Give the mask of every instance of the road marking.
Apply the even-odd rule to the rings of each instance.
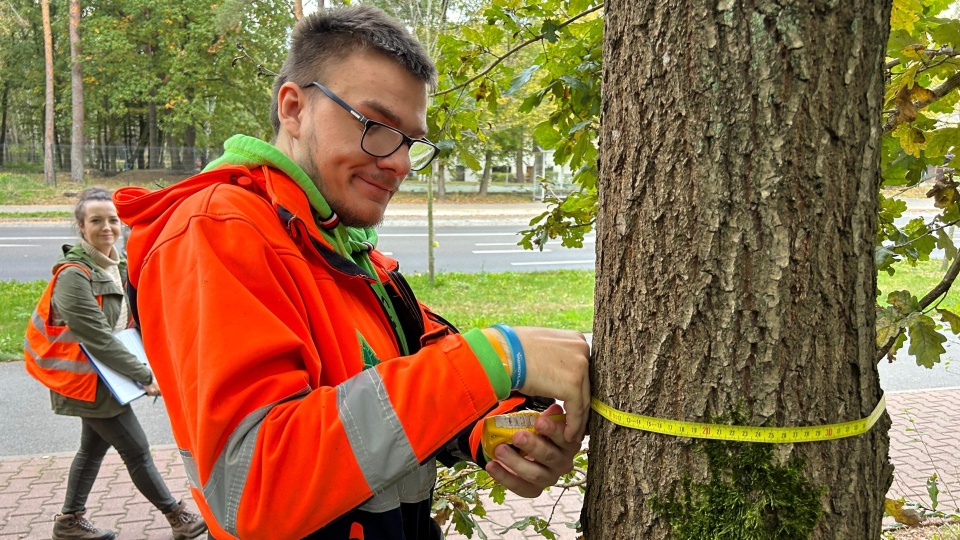
[[[472,253],[475,254],[507,254],[516,253],[520,254],[525,253],[531,253],[550,252],[550,249],[545,249],[541,251],[537,251],[510,249],[512,250],[473,250]]]
[[[511,262],[510,264],[513,266],[546,265],[554,265],[577,264],[594,264],[596,261],[592,259],[588,260],[579,260],[557,261],[526,262]]]
[[[511,246],[515,247],[519,244],[515,243],[511,243],[507,242],[508,243],[476,243],[473,245],[480,247],[484,247],[505,246]]]
[[[42,247],[38,244],[0,244],[0,248],[11,248],[38,247]]]
[[[46,237],[38,236],[16,237],[4,237],[0,236],[0,241],[8,241],[39,240],[74,240],[78,237],[74,236],[52,236]]]

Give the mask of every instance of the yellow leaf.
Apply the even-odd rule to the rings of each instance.
[[[936,100],[937,98],[936,94],[930,90],[921,86],[915,85],[909,91],[909,98],[914,102],[918,103],[922,106]]]
[[[894,30],[902,29],[907,31],[908,33],[913,34],[915,24],[919,18],[919,15],[922,11],[923,7],[919,0],[894,0],[891,15],[891,29]]]
[[[913,44],[906,47],[901,51],[904,57],[915,60],[920,60],[923,58],[923,54],[926,48],[923,44]]]
[[[910,526],[916,526],[920,524],[921,519],[917,511],[913,509],[904,509],[904,500],[894,500],[889,498],[885,498],[885,512],[894,518],[898,522]]]

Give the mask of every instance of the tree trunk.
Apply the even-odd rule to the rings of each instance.
[[[875,361],[875,242],[883,63],[891,5],[889,0],[799,3],[675,0],[657,3],[611,0],[605,7],[603,89],[592,381],[596,398],[620,410],[674,420],[786,427],[839,423],[869,416],[882,396]],[[879,539],[884,497],[893,478],[888,456],[887,414],[866,434],[827,442],[769,445],[704,441],[625,429],[594,414],[591,422],[589,479],[583,518],[587,539],[734,538],[752,538]],[[745,491],[741,480],[795,466],[800,477]],[[747,471],[733,474],[721,461],[729,455]],[[708,480],[734,485],[725,497]]]
[[[171,163],[170,168],[176,171],[182,170],[181,157],[181,151],[182,149],[176,146],[176,139],[171,133],[167,133],[166,138],[166,146],[169,154]]]
[[[148,106],[149,156],[149,169],[157,169],[162,168],[162,164],[160,146],[160,139],[158,131],[156,105],[155,101],[148,101]]]
[[[69,0],[69,25],[71,68],[72,118],[71,153],[71,178],[73,182],[83,183],[84,179],[84,108],[83,91],[82,54],[79,29],[81,14],[80,0]]]
[[[437,201],[445,201],[445,175],[446,165],[445,161],[438,160],[436,165],[437,171],[437,179],[438,183],[437,188]]]
[[[516,149],[515,157],[516,175],[516,182],[521,184],[525,182],[524,170],[525,168],[523,158],[523,150],[522,145]]]
[[[148,133],[146,120],[143,114],[139,114],[138,117],[138,131],[137,146],[134,155],[137,169],[142,170],[146,168],[145,155],[146,146],[148,143]]]
[[[183,141],[182,160],[181,164],[184,171],[194,171],[197,165],[195,154],[196,132],[196,125],[190,124],[185,128]]]
[[[44,134],[44,180],[46,184],[55,185],[54,157],[53,151],[54,125],[54,81],[53,48],[50,15],[50,5],[49,0],[41,0],[41,6],[44,46],[45,68],[45,111]]]
[[[485,150],[484,162],[484,166],[479,188],[479,193],[482,197],[487,195],[492,173],[493,150],[489,148]]]
[[[303,9],[302,0],[294,0],[294,10],[295,20],[300,21],[303,16]]]
[[[6,148],[7,119],[8,115],[8,103],[9,83],[4,80],[2,94],[0,94],[0,168],[4,167]]]

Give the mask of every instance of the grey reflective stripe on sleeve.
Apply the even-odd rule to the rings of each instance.
[[[337,386],[337,402],[339,415],[355,457],[367,483],[374,495],[379,494],[405,476],[419,467],[416,456],[390,401],[378,371],[374,368],[365,370]]]
[[[51,339],[48,333],[47,335],[45,322],[36,311],[34,311],[31,320],[33,325],[43,336],[49,340]],[[78,343],[81,341],[68,329],[55,338],[52,339],[53,342],[70,343]]]
[[[402,503],[417,503],[429,499],[431,491],[436,482],[437,467],[435,459],[430,459],[428,462],[404,477],[399,481],[363,504],[358,510],[376,513],[382,513],[399,508]]]
[[[311,391],[308,387],[288,397],[258,409],[247,416],[235,429],[217,460],[206,483],[201,484],[199,469],[191,453],[183,448],[180,452],[191,486],[200,489],[208,506],[221,527],[232,535],[237,536],[237,516],[241,499],[255,448],[258,432],[263,420],[272,408],[281,403],[306,396]]]
[[[58,358],[41,358],[30,346],[28,340],[24,339],[24,350],[30,354],[39,367],[45,369],[62,371],[79,374],[97,373],[90,362]]]

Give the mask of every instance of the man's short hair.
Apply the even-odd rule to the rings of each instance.
[[[329,64],[345,58],[351,53],[369,50],[378,51],[391,58],[430,87],[436,86],[437,74],[435,66],[418,40],[394,19],[379,9],[368,5],[357,5],[344,8],[321,10],[305,17],[296,24],[292,37],[290,51],[273,84],[271,106],[271,121],[275,134],[279,134],[278,95],[280,87],[290,80],[303,87],[314,81],[324,83],[327,75],[326,70]]]

